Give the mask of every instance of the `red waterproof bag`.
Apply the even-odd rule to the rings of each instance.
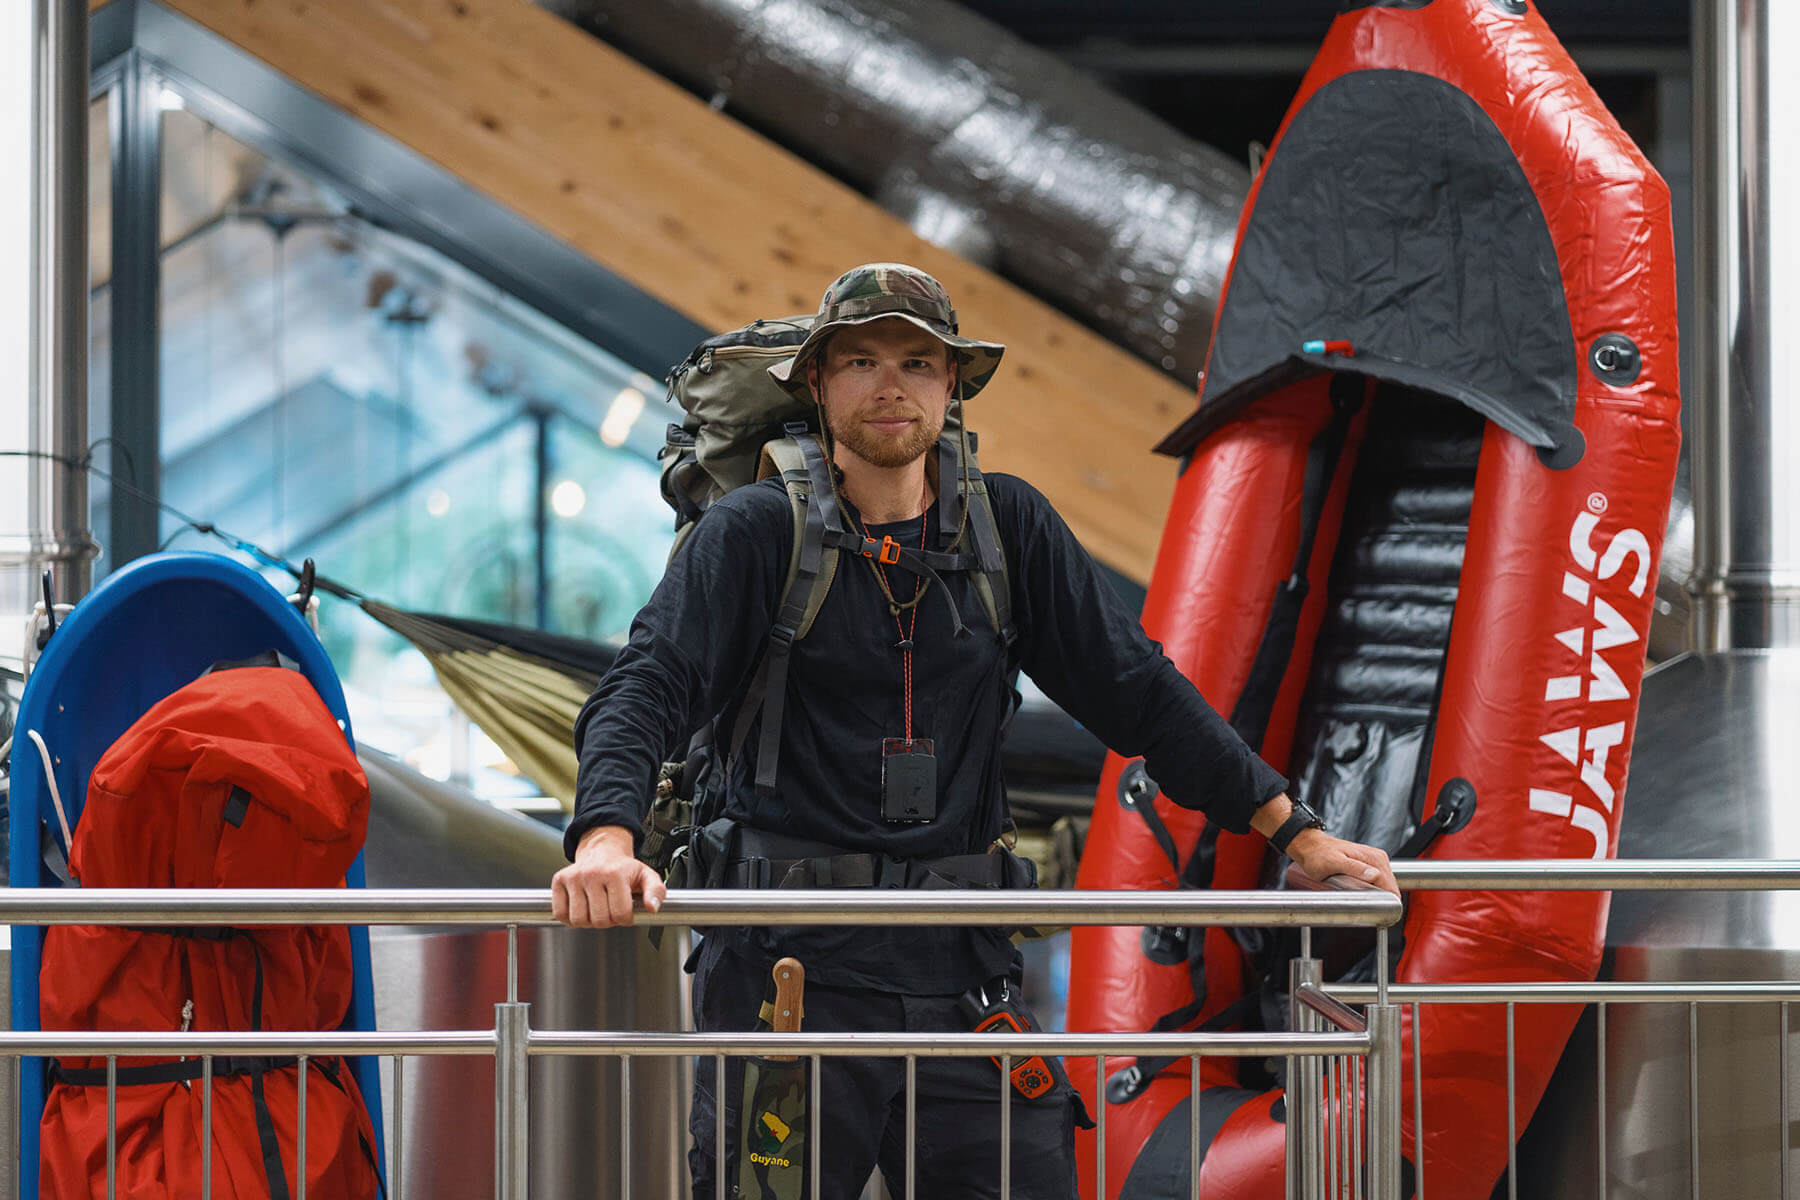
[[[88,887],[341,887],[367,833],[368,783],[341,729],[302,674],[270,666],[210,672],[156,704],[109,749],[93,770],[69,858],[74,876]],[[42,1029],[162,1031],[335,1030],[344,1022],[353,988],[349,935],[345,927],[82,927],[50,927],[42,955],[40,1017]],[[198,1059],[120,1058],[117,1063],[116,1195],[123,1200],[170,1200],[201,1195],[204,1153],[210,1153],[213,1196],[289,1198],[298,1193],[299,1065],[294,1058],[214,1058],[210,1150],[201,1147],[204,1091]],[[106,1196],[107,1074],[104,1058],[54,1061],[41,1129],[41,1197]],[[306,1060],[305,1169],[308,1195],[374,1200],[378,1191],[371,1122],[346,1062],[328,1057]]]

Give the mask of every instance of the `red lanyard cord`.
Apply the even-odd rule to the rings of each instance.
[[[918,609],[916,602],[924,584],[923,578],[915,575],[915,589],[911,604],[907,605],[908,623],[902,626],[898,606],[893,601],[890,582],[886,576],[885,565],[868,560],[890,602],[889,609],[901,639],[904,703],[904,737],[909,744],[913,739],[912,715],[913,675],[913,639],[916,629]],[[920,551],[924,550],[927,539],[927,524],[930,507],[927,503],[921,517],[921,532]],[[859,510],[857,517],[859,526],[868,542],[873,540]]]

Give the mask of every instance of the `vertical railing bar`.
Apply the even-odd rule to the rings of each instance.
[[[1295,1169],[1298,1177],[1295,1195],[1303,1200],[1322,1200],[1326,1193],[1324,1176],[1329,1146],[1325,1125],[1324,1096],[1327,1059],[1311,1054],[1295,1056],[1295,1067],[1290,1076],[1299,1080],[1295,1095],[1299,1106],[1289,1108],[1289,1119],[1296,1122]],[[1290,1021],[1297,1032],[1318,1032],[1323,1026],[1323,1021],[1312,1009],[1291,998],[1306,984],[1319,985],[1321,964],[1313,958],[1298,958],[1290,966]]]
[[[631,1119],[632,1115],[631,1092],[632,1056],[622,1054],[619,1059],[620,1069],[621,1134],[619,1159],[620,1175],[620,1200],[629,1200],[631,1189],[632,1166],[631,1157]]]
[[[1353,1180],[1353,1188],[1359,1200],[1366,1195],[1374,1200],[1401,1200],[1403,1103],[1402,1066],[1404,1048],[1402,1010],[1398,1005],[1371,1005],[1366,1012],[1371,1041],[1369,1056],[1357,1061],[1362,1101],[1357,1110],[1361,1127],[1357,1142],[1364,1154]]]
[[[1364,1139],[1367,1128],[1364,1111],[1367,1101],[1367,1092],[1364,1073],[1365,1061],[1361,1056],[1352,1056],[1347,1061],[1350,1069],[1352,1084],[1350,1096],[1352,1104],[1352,1168],[1350,1184],[1353,1200],[1363,1200],[1363,1187],[1362,1183]]]
[[[1335,1186],[1334,1133],[1331,1117],[1331,1066],[1329,1057],[1319,1057],[1317,1079],[1318,1086],[1319,1132],[1317,1155],[1321,1161],[1320,1185],[1316,1193],[1318,1200],[1332,1200]],[[1314,1030],[1322,1028],[1322,1019],[1311,1023]]]
[[[811,1059],[808,1102],[809,1123],[808,1146],[811,1181],[810,1188],[812,1200],[820,1200],[821,1193],[822,1157],[820,1140],[821,1134],[822,1086],[822,1057],[814,1054]]]
[[[1303,1183],[1302,1156],[1306,1150],[1301,1116],[1306,1097],[1306,1091],[1298,1069],[1304,1057],[1290,1054],[1285,1059],[1287,1085],[1285,1091],[1286,1119],[1284,1123],[1284,1200],[1301,1200]],[[1290,993],[1288,1024],[1296,1033],[1301,1031],[1296,1011],[1298,1007]],[[1105,1200],[1103,1180],[1096,1194],[1099,1200]],[[1096,1094],[1100,1095],[1104,1109],[1104,1094],[1097,1087]]]
[[[1323,1060],[1323,1082],[1322,1086],[1324,1135],[1328,1151],[1328,1166],[1325,1191],[1330,1200],[1339,1200],[1339,1182],[1341,1169],[1339,1161],[1338,1148],[1339,1144],[1336,1078],[1336,1062],[1334,1058],[1328,1057]],[[1326,1027],[1322,1017],[1317,1027],[1322,1030]]]
[[[404,1056],[396,1053],[393,1057],[393,1109],[394,1119],[389,1134],[391,1150],[390,1157],[391,1167],[389,1183],[390,1200],[403,1200],[404,1116]]]
[[[1700,1200],[1700,1168],[1698,1040],[1698,1002],[1688,1002],[1688,1048],[1690,1193],[1693,1200]]]
[[[1106,1200],[1106,1132],[1107,1102],[1105,1094],[1106,1078],[1106,1059],[1104,1055],[1097,1055],[1095,1061],[1095,1084],[1093,1091],[1096,1101],[1096,1110],[1094,1117],[1096,1124],[1096,1200]]]
[[[726,1063],[725,1055],[721,1053],[714,1058],[716,1067],[714,1104],[715,1110],[715,1200],[726,1200],[726,1115],[725,1098],[727,1094]]]
[[[530,1004],[514,1001],[495,1004],[495,1200],[525,1200],[529,1189],[529,1086]]]
[[[1190,1178],[1194,1200],[1200,1200],[1200,1175],[1203,1150],[1201,1143],[1202,1122],[1201,1087],[1201,1056],[1197,1053],[1190,1055]]]
[[[1411,1005],[1413,1058],[1412,1068],[1414,1121],[1414,1156],[1415,1200],[1425,1200],[1425,1169],[1423,1147],[1422,1068],[1422,1029],[1420,1004],[1416,1001]]]
[[[1011,1154],[1011,1054],[1003,1054],[1000,1060],[1001,1115],[1000,1130],[1000,1200],[1010,1200],[1011,1172],[1010,1162]]]
[[[1388,1004],[1389,968],[1389,949],[1388,930],[1386,926],[1376,929],[1377,1003],[1383,1005]]]
[[[1333,1065],[1330,1057],[1322,1057],[1320,1061],[1321,1141],[1325,1166],[1323,1174],[1323,1196],[1329,1200],[1336,1200],[1337,1165],[1336,1160],[1336,1130],[1332,1111],[1333,1091]],[[1314,1027],[1322,1029],[1322,1019]]]
[[[1348,1056],[1338,1056],[1339,1085],[1339,1116],[1342,1144],[1340,1164],[1340,1194],[1344,1200],[1349,1200],[1351,1181],[1351,1127],[1354,1105],[1350,1090],[1350,1061]]]
[[[1506,1035],[1507,1124],[1508,1138],[1508,1200],[1518,1200],[1517,1182],[1516,1077],[1515,1044],[1515,1004],[1509,1001],[1505,1007]]]
[[[1606,1051],[1607,1005],[1603,1001],[1596,1006],[1596,1099],[1597,1127],[1596,1132],[1598,1184],[1596,1194],[1599,1200],[1605,1200],[1609,1190],[1608,1185],[1607,1143],[1608,1131],[1606,1096],[1607,1098]]]
[[[507,1003],[514,1003],[518,1001],[519,952],[519,933],[517,924],[508,924],[507,929]]]
[[[117,1139],[116,1121],[117,1081],[117,1055],[108,1055],[106,1070],[107,1104],[106,1184],[107,1200],[116,1200],[116,1161]]]
[[[1779,1006],[1780,1033],[1779,1052],[1780,1096],[1779,1102],[1780,1130],[1778,1150],[1778,1169],[1780,1173],[1779,1200],[1789,1200],[1790,1195],[1788,1149],[1790,1133],[1789,1068],[1789,1003],[1784,1001]]]
[[[1339,1104],[1343,1096],[1343,1085],[1337,1081],[1337,1074],[1343,1065],[1343,1061],[1333,1056],[1325,1061],[1325,1124],[1332,1149],[1332,1168],[1328,1193],[1335,1200],[1343,1200],[1343,1180],[1345,1173],[1343,1166],[1343,1109]]]
[[[306,1176],[307,1090],[308,1058],[302,1054],[297,1057],[297,1110],[296,1131],[297,1153],[296,1175],[297,1179],[297,1200],[306,1200],[307,1189]]]
[[[1350,1098],[1350,1058],[1340,1055],[1337,1064],[1337,1087],[1341,1088],[1337,1094],[1337,1118],[1343,1125],[1338,1135],[1346,1140],[1343,1149],[1343,1170],[1337,1179],[1337,1190],[1344,1200],[1350,1200],[1350,1120],[1355,1107]]]
[[[202,1155],[202,1200],[212,1200],[212,1141],[213,1055],[202,1055],[202,1122],[200,1143]]]
[[[293,1141],[298,1149],[292,1152],[295,1159],[293,1171],[299,1193],[294,1200],[306,1200],[306,1053],[294,1059],[298,1068],[293,1075],[293,1085],[297,1088],[299,1111],[293,1120]]]
[[[916,1160],[917,1148],[916,1109],[916,1089],[917,1057],[909,1054],[905,1060],[905,1119],[904,1200],[916,1200]]]

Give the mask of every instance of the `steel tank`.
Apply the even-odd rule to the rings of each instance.
[[[1692,346],[1693,575],[1690,581],[1692,650],[1645,677],[1619,857],[1800,859],[1800,821],[1793,804],[1800,764],[1800,432],[1792,393],[1800,356],[1786,318],[1800,314],[1800,137],[1800,86],[1791,68],[1800,50],[1800,7],[1787,0],[1695,0],[1695,310],[1687,326]],[[1609,1005],[1602,1034],[1597,1012],[1589,1011],[1521,1148],[1519,1194],[1567,1197],[1779,1196],[1795,1185],[1781,1176],[1800,1091],[1784,1064],[1800,1062],[1790,1013],[1778,1004],[1702,1006]],[[1615,893],[1607,938],[1610,974],[1620,980],[1791,980],[1800,976],[1800,894],[1672,892]]]
[[[365,860],[369,887],[542,887],[564,862],[559,835],[539,823],[495,809],[455,787],[427,779],[387,756],[364,749],[359,754],[371,784],[372,806]],[[680,1030],[683,1010],[682,938],[671,933],[656,950],[642,931],[519,930],[518,987],[536,1029]],[[383,1096],[391,1162],[407,1195],[474,1200],[494,1195],[494,1067],[491,1058],[421,1056],[403,1060],[397,1080],[393,1060],[383,1061]],[[377,1022],[382,1029],[489,1029],[496,1023],[494,1005],[507,999],[508,944],[505,930],[393,928],[371,931]],[[533,1058],[530,1093],[531,1195],[550,1197],[623,1197],[621,1165],[627,1126],[617,1061],[593,1057]],[[630,1069],[630,1196],[674,1196],[685,1188],[685,1062],[639,1058]]]

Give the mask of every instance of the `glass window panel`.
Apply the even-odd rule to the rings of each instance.
[[[168,504],[293,561],[312,556],[322,573],[397,606],[525,625],[538,624],[540,562],[536,513],[540,486],[546,498],[544,625],[556,632],[594,639],[620,638],[659,577],[672,539],[672,517],[658,495],[656,458],[665,419],[655,381],[555,324],[453,261],[360,219],[328,184],[225,134],[190,108],[165,106],[161,332],[163,489]],[[471,739],[420,655],[349,606],[328,601],[323,633],[351,697],[360,738],[442,773]],[[533,789],[498,765],[489,789],[512,794]],[[199,548],[201,540],[170,517],[163,535]],[[474,738],[475,765],[498,754]]]

